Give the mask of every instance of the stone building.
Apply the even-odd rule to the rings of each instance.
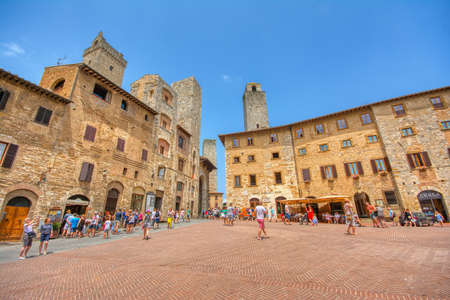
[[[36,85],[6,71],[0,69],[0,172],[0,239],[15,239],[20,237],[24,218],[28,216],[51,217],[58,221],[67,209],[79,214],[88,214],[94,211],[113,213],[118,209],[135,209],[140,211],[155,207],[160,208],[164,218],[169,207],[176,209],[191,209],[195,217],[202,202],[199,191],[200,153],[201,88],[193,77],[176,82],[169,86],[157,75],[146,75],[134,83],[130,93],[120,87],[127,62],[104,38],[101,32],[83,55],[83,63],[45,67],[40,84]],[[207,177],[212,168],[202,170]]]
[[[448,219],[449,197],[449,127],[448,100],[450,96],[450,86],[382,101],[311,119],[276,127],[268,127],[266,100],[259,84],[249,83],[245,89],[243,101],[246,131],[219,135],[225,148],[226,174],[226,199],[242,207],[252,206],[257,200],[268,206],[276,206],[278,215],[283,212],[285,200],[295,200],[299,203],[310,203],[318,214],[326,212],[342,212],[342,202],[331,199],[352,198],[358,214],[363,217],[367,216],[365,202],[392,208],[398,211],[404,208],[426,212],[438,210]]]

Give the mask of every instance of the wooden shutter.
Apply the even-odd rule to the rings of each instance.
[[[415,166],[412,158],[412,154],[406,154],[407,160],[411,169],[415,169]]]
[[[376,161],[375,160],[371,160],[371,166],[374,174],[377,174],[378,173],[378,169],[376,163]]]
[[[109,90],[106,95],[106,99],[105,100],[109,103],[111,103],[111,98],[112,94]]]
[[[429,167],[430,165],[431,167],[431,162],[427,152],[421,152],[421,154],[424,160],[425,166]]]
[[[84,163],[83,161],[82,166],[80,173],[79,181],[87,181],[87,177],[89,168],[89,163],[85,162]]]
[[[44,116],[43,121],[42,123],[46,125],[48,125],[49,124],[52,113],[52,111],[47,109],[43,109],[45,110],[45,112]]]
[[[142,152],[142,159],[143,161],[147,161],[148,151],[145,149],[143,149]]]
[[[9,92],[5,90],[1,90],[0,95],[0,110],[4,110],[5,107],[8,99],[9,97]]]
[[[361,162],[358,161],[356,164],[357,164],[357,168],[359,176],[360,175],[364,175],[364,173]]]
[[[86,140],[94,142],[95,140],[96,132],[96,128],[89,125],[87,125],[86,128],[84,138]]]
[[[122,151],[123,153],[124,149],[125,141],[120,138],[118,138],[117,146],[117,150]]]
[[[337,178],[337,174],[336,167],[335,165],[330,166],[332,167],[332,173],[334,178]]]
[[[346,175],[347,176],[351,176],[351,174],[349,168],[348,163],[344,163],[344,168]]]
[[[320,168],[322,179],[326,179],[325,170],[325,169],[322,165]]]
[[[94,166],[93,164],[88,163],[87,175],[86,180],[87,182],[91,182]]]
[[[312,179],[310,177],[310,173],[309,169],[302,169],[302,171],[304,182],[308,182]]]
[[[35,118],[35,122],[40,123],[42,123],[45,115],[45,108],[41,107],[39,107],[38,111]]]
[[[389,159],[386,157],[385,156],[384,160],[386,168],[388,172],[392,171],[392,170]]]
[[[4,158],[3,162],[2,167],[7,168],[11,168],[15,159],[18,150],[18,146],[14,144],[10,144]]]

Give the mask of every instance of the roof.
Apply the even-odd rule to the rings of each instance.
[[[372,106],[383,104],[403,99],[411,97],[424,95],[426,94],[440,92],[445,90],[450,89],[450,86],[443,87],[410,94],[405,95],[393,98],[386,99],[368,104],[359,106],[345,110],[329,114],[296,122],[288,124],[272,127],[262,128],[254,130],[237,132],[218,135],[223,145],[225,137],[229,136],[242,134],[246,133],[250,133],[268,131],[289,127],[314,121],[330,117],[351,112],[358,110],[370,108]]]
[[[54,93],[53,92],[42,87],[24,79],[1,68],[0,69],[0,78],[10,81],[23,86],[32,91],[39,94],[44,95],[53,100],[64,103],[65,104],[71,103],[72,101],[66,98]]]
[[[79,65],[81,69],[87,73],[88,74],[95,77],[112,88],[117,92],[122,95],[126,97],[130,100],[134,102],[138,105],[155,115],[159,113],[153,109],[149,106],[114,83],[84,63],[80,63]]]
[[[203,156],[200,156],[200,163],[201,163],[205,164],[208,170],[209,171],[213,171],[211,170],[217,169],[215,165],[207,158]]]

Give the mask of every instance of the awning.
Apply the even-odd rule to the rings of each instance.
[[[323,197],[315,198],[300,198],[296,199],[278,200],[278,202],[285,204],[290,204],[288,205],[297,204],[318,203],[335,202],[343,202],[348,199],[349,201],[351,197],[344,195],[328,195]]]
[[[89,205],[89,201],[84,200],[80,198],[76,198],[74,199],[68,199],[66,203],[68,204],[66,205],[76,205],[87,206]]]

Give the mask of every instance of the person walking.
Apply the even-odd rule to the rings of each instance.
[[[347,230],[346,233],[352,235],[356,235],[356,232],[354,218],[353,207],[351,204],[349,199],[346,199],[345,201],[344,208],[344,212],[347,226]]]
[[[314,214],[313,210],[311,205],[308,205],[308,209],[307,211],[308,217],[308,221],[311,222],[312,222],[312,221]]]
[[[63,238],[67,236],[70,233],[69,222],[68,222],[72,216],[71,211],[72,210],[67,210],[65,215],[64,215],[62,227],[63,228],[62,235]]]
[[[389,206],[388,211],[388,213],[390,221],[391,221],[393,226],[397,226],[398,225],[395,219],[396,218],[396,214]]]
[[[261,205],[259,201],[258,200],[258,204],[255,209],[256,218],[257,224],[258,222],[258,227],[257,240],[261,240],[261,232],[265,233],[264,234],[265,239],[266,238],[268,237],[266,232],[265,230],[265,226],[264,221],[266,213],[267,213],[265,208]]]
[[[169,231],[171,229],[173,229],[173,224],[172,224],[173,222],[174,212],[171,207],[170,207],[168,211],[167,217],[168,227]]]
[[[45,223],[40,226],[40,234],[41,232],[40,238],[39,255],[42,255],[42,249],[44,245],[44,255],[47,255],[47,251],[48,243],[49,240],[53,230],[53,226],[50,221],[50,218],[46,218],[44,222]]]
[[[110,215],[106,216],[106,218],[104,222],[104,239],[109,239],[110,237],[111,223],[110,216],[108,216]]]
[[[86,220],[85,221],[85,217],[83,214],[80,219],[77,226],[77,232],[78,238],[80,238],[84,236],[85,231],[84,231]]]
[[[190,222],[191,214],[191,212],[189,208],[188,208],[186,212],[186,222]]]
[[[234,209],[232,205],[232,203],[230,203],[229,207],[227,209],[227,215],[228,223],[229,225],[233,225],[234,221],[234,214],[233,216]]]
[[[147,210],[145,215],[143,219],[143,238],[144,240],[148,240],[150,237],[149,233],[152,220],[152,215],[150,214],[150,210]]]
[[[271,205],[270,210],[270,217],[269,221],[272,222],[275,217],[275,211],[273,207]],[[276,222],[276,219],[275,220]]]
[[[132,233],[135,225],[136,219],[135,213],[132,212],[132,210],[129,210],[128,214],[127,223],[127,234]]]
[[[444,224],[444,219],[441,213],[437,211],[435,211],[435,218],[436,222],[440,224],[441,228],[442,227],[444,226],[443,222]]]
[[[98,223],[99,217],[97,212],[94,212],[94,214],[91,219],[90,221],[89,228],[88,237],[93,238],[95,237]]]
[[[288,205],[286,203],[285,207],[284,220],[284,224],[289,225],[291,225],[290,220],[290,210]],[[312,220],[312,217],[311,218]]]
[[[386,226],[384,219],[385,219],[384,212],[384,207],[382,205],[378,205],[376,208],[377,212],[377,219],[378,223],[381,228],[385,228]]]
[[[113,225],[112,235],[113,234],[119,234],[119,227],[121,223],[122,216],[122,212],[120,208],[115,214]]]
[[[156,229],[159,229],[159,225],[161,217],[161,213],[159,209],[156,210],[155,219],[156,225]]]
[[[37,216],[33,222],[30,218],[26,218],[24,222],[23,229],[23,246],[20,251],[18,259],[22,260],[26,258],[29,250],[31,248],[33,239],[36,235],[32,227],[40,223],[39,222],[40,218],[38,217]]]
[[[369,215],[373,223],[373,227],[379,227],[377,219],[375,207],[368,202],[366,202],[366,208],[369,213]]]

